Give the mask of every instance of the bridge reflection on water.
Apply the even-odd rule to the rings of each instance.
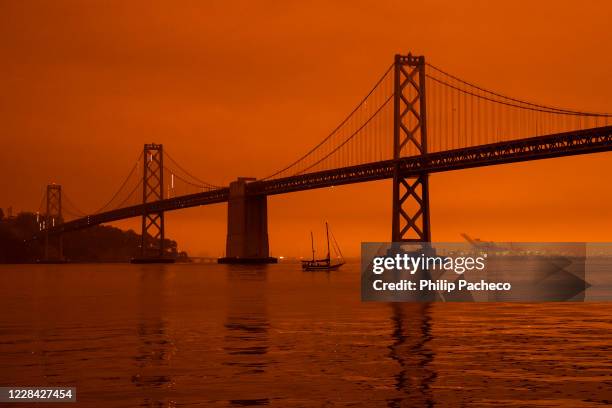
[[[80,407],[162,406],[166,407],[188,405],[219,406],[235,405],[308,406],[363,404],[369,406],[453,406],[500,403],[520,406],[537,399],[542,405],[571,407],[601,404],[612,399],[610,378],[612,355],[609,344],[611,306],[607,303],[485,304],[416,304],[361,303],[358,264],[349,264],[335,273],[304,273],[296,263],[255,267],[202,264],[151,265],[34,265],[0,266],[0,302],[3,308],[14,312],[0,314],[0,384],[75,385]]]

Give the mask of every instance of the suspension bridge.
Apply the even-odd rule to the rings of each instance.
[[[267,196],[332,186],[392,178],[392,202],[391,239],[395,242],[431,242],[429,174],[468,168],[601,152],[612,150],[612,114],[580,111],[531,102],[499,93],[469,82],[425,61],[424,56],[398,55],[367,94],[339,124],[313,148],[283,168],[261,179],[239,178],[228,186],[218,186],[204,181],[187,170],[159,144],[145,144],[130,171],[113,196],[99,209],[90,213],[83,213],[57,184],[49,185],[41,203],[40,231],[45,240],[45,258],[62,257],[61,238],[63,233],[133,217],[142,217],[142,260],[164,259],[164,212],[223,202],[228,202],[228,226],[225,258],[219,262],[270,262],[267,226]],[[54,255],[48,249],[56,239]]]

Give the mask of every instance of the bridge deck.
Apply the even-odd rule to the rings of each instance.
[[[418,174],[424,172],[431,173],[502,164],[608,151],[612,150],[612,126],[589,129],[495,143],[402,158],[397,161],[390,160],[270,180],[249,183],[246,193],[254,195],[272,195],[340,185],[392,178],[396,165],[404,175]],[[206,192],[187,195],[110,211],[81,218],[60,225],[50,230],[52,234],[85,228],[96,225],[156,212],[174,210],[223,202],[227,202],[229,191],[227,187]]]

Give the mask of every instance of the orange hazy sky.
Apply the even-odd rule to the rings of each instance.
[[[262,177],[287,163],[324,137],[367,91],[397,53],[423,53],[430,62],[485,87],[533,101],[583,110],[612,112],[612,30],[612,3],[608,1],[337,1],[59,1],[0,1],[0,192],[0,207],[12,206],[17,210],[37,210],[46,183],[57,181],[84,211],[95,210],[113,194],[145,142],[163,143],[189,171],[214,184],[226,184],[238,176]],[[435,241],[458,241],[462,231],[489,240],[611,241],[612,152],[587,156],[458,171],[431,176],[432,235]],[[269,197],[270,244],[273,255],[308,255],[310,229],[322,238],[322,220],[329,220],[341,245],[350,256],[358,254],[360,241],[387,241],[390,237],[391,183],[386,181]],[[221,255],[225,241],[226,205],[222,204],[168,213],[166,233],[193,254]],[[117,224],[122,227],[138,227],[138,219]]]

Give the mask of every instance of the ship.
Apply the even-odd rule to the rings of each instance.
[[[338,257],[332,262],[330,250],[330,232],[328,222],[325,223],[327,244],[327,254],[325,258],[316,260],[315,253],[313,233],[311,231],[311,236],[312,260],[302,260],[302,269],[305,271],[330,271],[339,269],[345,262],[338,244],[332,233],[332,236],[335,252],[336,250]]]

